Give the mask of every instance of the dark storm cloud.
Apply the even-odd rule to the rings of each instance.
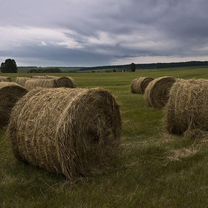
[[[208,4],[207,0],[127,0],[53,0],[38,0],[34,1],[22,0],[17,1],[9,0],[0,0],[0,57],[13,56],[20,60],[22,64],[34,64],[38,63],[45,65],[53,64],[54,65],[101,65],[115,63],[124,63],[130,61],[143,61],[152,62],[155,57],[160,57],[159,61],[167,61],[172,58],[180,60],[180,58],[192,59],[196,59],[208,58]]]
[[[50,66],[54,65],[61,66],[66,66],[70,63],[71,65],[76,66],[79,62],[79,66],[94,65],[106,64],[110,64],[111,62],[111,56],[102,54],[96,53],[92,51],[88,51],[69,49],[58,46],[49,46],[45,47],[39,46],[25,46],[24,48],[20,48],[14,51],[3,53],[1,50],[0,53],[4,57],[8,56],[10,53],[14,58],[15,56],[18,62],[19,59],[19,62],[23,62],[29,66],[32,62],[33,63],[38,66],[43,65],[41,64]]]

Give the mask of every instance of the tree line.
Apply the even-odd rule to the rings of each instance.
[[[18,72],[18,68],[15,60],[13,59],[6,59],[4,63],[3,61],[1,64],[0,71],[3,73],[16,73]],[[62,73],[62,70],[60,68],[56,67],[48,67],[44,68],[33,68],[27,71],[29,73]]]
[[[145,69],[158,69],[165,68],[186,67],[208,67],[208,61],[192,61],[188,62],[184,62],[164,63],[158,63],[142,64],[138,64],[132,63],[128,65],[101,66],[95,67],[85,67],[78,70],[77,72],[91,71],[92,72],[100,71],[113,72],[117,72],[121,71],[126,72],[135,72],[136,70]],[[1,63],[0,71],[3,73],[16,73],[18,72],[18,68],[15,60],[13,59],[6,59],[6,61]],[[27,72],[30,73],[62,73],[63,71],[58,67],[30,67]]]

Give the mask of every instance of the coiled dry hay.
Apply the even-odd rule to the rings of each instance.
[[[11,78],[9,77],[4,76],[0,76],[0,82],[11,82]]]
[[[168,101],[169,97],[169,92],[173,84],[174,84],[176,80],[174,77],[170,77],[166,76],[165,77],[161,77],[154,80],[148,85],[145,91],[144,97],[146,102],[148,106],[160,109],[164,107]]]
[[[133,93],[144,94],[145,90],[148,85],[153,79],[154,78],[143,77],[139,77],[141,78],[135,79],[133,80],[131,84],[131,92]]]
[[[71,88],[75,88],[76,86],[73,80],[67,77],[62,77],[52,78],[48,77],[47,79],[31,79],[26,81],[25,84],[26,89],[31,90],[39,87],[46,88],[57,88],[62,87]]]
[[[68,77],[65,76],[61,77],[49,75],[45,76],[49,79],[55,79],[58,83],[60,86],[63,81],[63,85],[66,80],[70,80],[71,84],[72,85],[67,87],[72,88],[78,87],[77,86],[77,85],[75,81],[72,77],[66,76]],[[71,87],[72,86],[74,87]]]
[[[29,77],[16,77],[16,83],[17,83],[22,86],[25,86],[25,83],[26,81],[32,79]]]
[[[166,125],[168,132],[173,134],[180,135],[185,134],[185,136],[193,138],[198,137],[205,135],[202,131],[208,131],[208,80],[178,80],[173,86],[170,92],[170,98],[167,105],[166,110]]]
[[[13,110],[9,127],[8,132],[12,142],[14,152],[17,158],[33,165],[41,167],[51,172],[61,173],[69,179],[79,176],[88,176],[107,166],[117,153],[118,148],[120,141],[121,121],[119,108],[115,100],[111,94],[104,90],[100,89],[69,89],[65,88],[49,89],[42,89],[38,88],[30,92],[19,101]]]
[[[68,76],[62,76],[62,77],[50,75],[46,75],[42,76],[32,76],[32,78],[39,79],[54,79],[59,81],[60,83],[61,80],[70,79],[74,86],[75,88],[76,86],[76,84],[73,78]]]
[[[1,128],[7,125],[10,117],[11,110],[17,101],[23,96],[27,93],[26,89],[25,89],[17,84],[12,82],[0,82],[0,128]]]

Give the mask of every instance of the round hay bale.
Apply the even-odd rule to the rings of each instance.
[[[9,77],[4,76],[0,76],[0,82],[11,82],[11,78]]]
[[[44,88],[57,88],[61,87],[70,88],[75,88],[75,84],[72,79],[70,79],[67,77],[57,77],[59,78],[54,79],[56,78],[38,79],[31,79],[26,81],[25,84],[26,89],[30,90],[41,87]]]
[[[77,87],[77,85],[72,77],[66,76],[68,77],[63,76],[61,77],[49,75],[45,76],[49,79],[55,79],[58,85],[60,85],[60,87],[63,85],[68,85],[69,88],[73,88]],[[69,81],[70,79],[70,83]]]
[[[34,75],[36,76],[32,76],[32,78],[37,79],[51,79],[46,75],[41,75],[43,76]]]
[[[57,86],[60,87],[75,88],[76,86],[75,81],[70,77],[59,77],[55,78],[55,77],[53,78],[52,76],[48,76],[55,80]]]
[[[170,92],[170,97],[168,103],[166,107],[166,127],[169,133],[179,135],[185,134],[186,135],[199,135],[199,131],[208,131],[208,80],[178,80],[173,86]]]
[[[28,77],[16,77],[16,83],[17,83],[22,86],[25,86],[25,83],[26,81],[32,79]]]
[[[141,78],[134,79],[131,84],[131,92],[134,93],[140,94],[144,94],[145,90],[148,85],[153,79],[154,78],[144,77],[139,77]]]
[[[7,125],[9,120],[11,111],[14,106],[19,99],[27,93],[27,90],[15,83],[11,82],[0,82],[0,128],[1,128]]]
[[[13,110],[8,130],[9,137],[11,138],[14,154],[18,159],[43,168],[51,172],[60,173],[64,175],[69,179],[80,176],[87,176],[101,170],[107,167],[118,152],[118,147],[120,143],[121,125],[121,121],[119,108],[113,96],[107,91],[100,89],[70,89],[66,88],[46,89],[39,88],[31,91],[17,103]]]
[[[54,80],[52,79],[36,79],[32,78],[32,79],[26,81],[25,84],[25,88],[30,91],[31,90],[32,90],[36,88],[56,88],[57,86]]]
[[[169,98],[169,92],[173,84],[174,84],[176,80],[174,77],[164,76],[166,77],[161,77],[154,80],[148,85],[145,91],[144,97],[146,102],[148,106],[160,109],[164,107],[167,103]]]

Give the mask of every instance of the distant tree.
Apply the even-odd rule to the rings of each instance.
[[[130,68],[131,71],[134,72],[136,71],[136,65],[133,63],[131,63]]]
[[[1,63],[1,72],[4,73],[17,73],[18,70],[17,67],[16,63],[14,59],[6,59],[5,62]]]
[[[5,63],[3,61],[1,64],[1,71],[0,69],[1,73],[5,68]]]

